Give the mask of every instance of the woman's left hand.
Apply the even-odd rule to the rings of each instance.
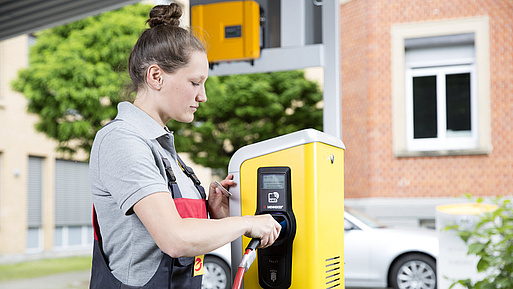
[[[229,201],[228,197],[223,194],[219,188],[218,189],[216,185],[213,181],[209,187],[208,209],[211,219],[217,219],[224,218],[229,216]],[[229,190],[229,187],[234,185],[233,175],[229,174],[224,180],[220,182],[223,187]]]

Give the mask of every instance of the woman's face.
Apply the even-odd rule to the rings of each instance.
[[[190,61],[188,65],[179,69],[173,74],[163,73],[163,83],[160,98],[162,102],[159,106],[161,109],[159,113],[161,118],[165,123],[171,119],[181,122],[189,123],[193,121],[194,117],[194,113],[199,108],[199,103],[207,101],[207,98],[204,85],[208,75],[209,68],[206,53],[198,51],[194,51],[191,55]]]

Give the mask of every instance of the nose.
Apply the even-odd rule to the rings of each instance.
[[[205,102],[207,101],[207,97],[206,92],[204,85],[202,85],[202,87],[197,96],[196,97],[196,101],[201,102]]]

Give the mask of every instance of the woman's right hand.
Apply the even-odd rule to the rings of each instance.
[[[265,248],[272,245],[278,237],[281,230],[281,226],[272,216],[268,214],[263,214],[265,215],[244,216],[245,220],[249,223],[249,228],[244,235],[250,238],[260,238],[260,244],[259,248]]]

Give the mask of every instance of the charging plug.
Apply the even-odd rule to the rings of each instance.
[[[253,238],[249,243],[247,247],[246,248],[247,251],[249,249],[254,251],[260,244],[260,242],[261,240],[257,238]]]

